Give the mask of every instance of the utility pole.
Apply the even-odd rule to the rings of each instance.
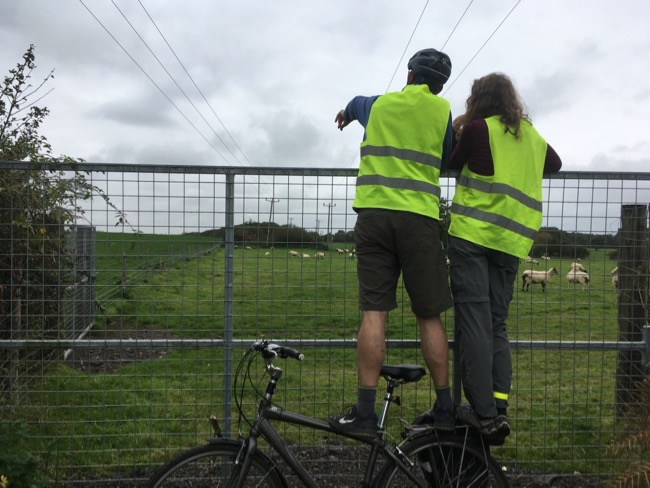
[[[279,199],[275,199],[271,198],[271,199],[266,198],[265,200],[271,204],[270,209],[270,213],[268,226],[267,231],[267,240],[266,244],[268,248],[269,243],[269,239],[271,232],[271,222],[273,221],[274,213],[274,204],[275,202],[279,202]],[[274,243],[274,239],[272,242]]]
[[[327,243],[331,243],[331,217],[332,207],[336,207],[336,204],[331,202],[329,203],[323,203],[323,207],[324,206],[328,207],[328,213],[327,234],[327,238],[326,236]]]
[[[316,219],[316,234],[320,233],[319,232],[319,225],[321,221],[320,219]]]

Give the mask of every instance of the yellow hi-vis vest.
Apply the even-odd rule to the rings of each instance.
[[[479,175],[471,171],[466,163],[458,179],[451,209],[451,221],[449,235],[461,238],[487,248],[494,249],[524,259],[529,253],[542,222],[542,178],[546,154],[547,144],[528,121],[521,120],[521,135],[519,139],[507,131],[496,115],[486,119],[489,135],[489,140],[494,166],[494,174],[490,176]]]
[[[360,147],[361,158],[353,207],[356,211],[365,208],[377,208],[411,212],[439,219],[440,186],[439,181],[443,143],[450,116],[450,106],[447,101],[431,93],[427,85],[408,85],[400,92],[389,93],[378,98],[372,105],[366,130],[366,137]]]

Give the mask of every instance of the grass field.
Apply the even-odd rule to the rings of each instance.
[[[159,463],[171,457],[173,451],[201,442],[211,434],[207,415],[223,416],[223,350],[169,350],[158,358],[134,362],[107,372],[89,374],[75,370],[63,362],[53,365],[31,383],[23,415],[33,424],[34,443],[63,478],[79,472],[122,472]],[[505,447],[495,450],[495,456],[533,471],[571,473],[611,473],[615,462],[605,448],[614,435],[615,352],[514,349],[513,355],[514,374],[510,413],[514,430]],[[179,236],[126,236],[119,234],[99,234],[97,243],[98,297],[107,297],[101,322],[93,333],[96,338],[111,330],[116,322],[127,323],[135,337],[142,331],[165,330],[174,338],[221,338],[224,330],[224,248],[208,238]],[[287,249],[236,249],[234,259],[234,338],[349,339],[353,346],[359,319],[355,262],[332,251],[323,260],[314,259],[314,249],[300,249],[312,258],[289,258]],[[594,251],[583,263],[591,273],[591,286],[585,290],[568,285],[565,276],[571,261],[552,260],[537,266],[556,267],[559,271],[544,291],[536,284],[530,292],[521,292],[519,279],[510,311],[509,329],[512,340],[563,341],[615,341],[617,337],[617,296],[610,284],[610,270],[617,264],[607,259],[606,251]],[[356,399],[356,352],[352,349],[306,349],[304,362],[287,361],[282,365],[286,373],[278,398],[283,406],[322,418],[340,411]],[[404,388],[401,407],[394,409],[392,433],[399,434],[398,416],[409,420],[432,403],[431,388],[425,379],[417,385]],[[415,339],[416,330],[406,295],[399,296],[399,308],[391,314],[386,336],[391,339]],[[423,363],[417,351],[389,349],[387,363]],[[322,434],[290,429],[285,432],[291,440],[302,443],[322,443]],[[444,318],[450,338],[453,318],[450,311]],[[244,351],[234,350],[233,357],[237,360]],[[247,405],[252,407],[255,399],[250,395]]]

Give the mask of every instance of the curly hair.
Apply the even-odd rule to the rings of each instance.
[[[505,132],[509,132],[519,138],[521,134],[520,123],[521,119],[531,121],[523,101],[518,94],[511,79],[503,73],[492,73],[474,81],[470,95],[466,101],[466,111],[463,118],[466,123],[473,120],[487,118],[493,116],[499,116],[500,121],[506,126]]]

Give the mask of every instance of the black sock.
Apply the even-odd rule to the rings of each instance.
[[[375,413],[376,388],[372,387],[359,387],[358,392],[357,411],[361,417],[366,417],[370,416]]]
[[[444,409],[453,410],[454,406],[454,403],[451,397],[450,391],[450,387],[448,385],[443,387],[437,387],[435,388],[437,400],[438,407]]]

